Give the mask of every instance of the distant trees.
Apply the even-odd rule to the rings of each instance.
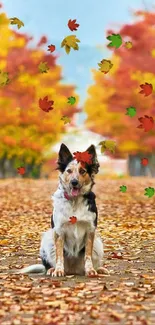
[[[46,42],[46,37],[42,37],[37,47],[33,49],[29,47],[29,42],[31,38],[21,32],[16,32],[10,29],[9,20],[5,14],[1,12],[0,17],[0,70],[8,73],[10,81],[8,84],[0,86],[0,167],[1,177],[6,177],[6,169],[10,171],[10,176],[17,175],[16,168],[21,160],[26,166],[26,176],[30,176],[35,167],[35,174],[37,178],[40,173],[40,168],[41,164],[44,159],[44,153],[59,137],[61,132],[65,132],[64,122],[60,119],[64,114],[71,118],[77,110],[77,105],[71,106],[67,103],[67,98],[71,96],[76,96],[73,86],[61,84],[61,67],[56,64],[56,56],[41,49],[40,46]],[[41,110],[38,103],[40,98],[43,98],[48,95],[49,100],[54,100],[54,109],[48,113]],[[39,62],[47,62],[49,69],[47,73],[41,73],[38,68]]]
[[[135,15],[142,19],[130,25],[124,25],[118,33],[122,36],[123,41],[131,41],[133,45],[132,49],[128,49],[123,45],[118,49],[112,48],[113,54],[111,60],[114,65],[110,72],[106,75],[98,71],[93,70],[94,80],[94,85],[90,86],[88,90],[88,98],[85,104],[85,110],[88,115],[86,125],[92,130],[117,141],[118,147],[116,157],[128,157],[129,167],[129,171],[132,176],[143,175],[149,171],[140,164],[140,160],[143,156],[149,158],[149,166],[152,176],[155,176],[155,128],[148,132],[137,128],[139,124],[138,118],[145,115],[151,116],[155,118],[155,30],[154,26],[155,18],[155,13],[138,11]],[[154,92],[149,97],[139,94],[141,84],[147,82],[153,85]],[[137,114],[133,119],[126,115],[126,107],[135,106],[137,110]],[[116,33],[116,31],[109,30],[106,34]]]

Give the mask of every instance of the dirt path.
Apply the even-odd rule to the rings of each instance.
[[[111,273],[98,278],[70,277],[53,279],[48,276],[24,275],[17,275],[13,273],[16,269],[34,263],[39,263],[39,247],[41,233],[50,227],[51,203],[50,197],[57,186],[57,180],[52,181],[42,180],[37,181],[31,180],[14,180],[0,181],[0,301],[0,325],[58,325],[89,325],[93,324],[102,325],[155,325],[155,203],[155,196],[151,198],[144,197],[144,189],[150,186],[155,188],[155,180],[134,178],[126,180],[98,180],[95,189],[99,211],[99,229],[105,244],[105,265]],[[127,192],[122,194],[119,190],[120,185],[127,185]]]

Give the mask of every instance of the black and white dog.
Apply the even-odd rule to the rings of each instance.
[[[94,184],[94,176],[98,173],[99,165],[94,145],[91,145],[86,151],[92,156],[92,163],[84,165],[75,160],[66,145],[61,144],[58,160],[58,169],[60,172],[58,188],[52,197],[54,205],[53,214],[51,222],[52,228],[44,233],[43,232],[40,250],[40,254],[43,265],[36,264],[25,268],[20,271],[20,273],[47,273],[53,276],[61,276],[74,274],[83,275],[95,275],[98,273],[109,273],[106,269],[102,267],[103,259],[103,243],[96,231],[97,225],[97,218],[98,214],[95,199],[95,194],[91,191]]]

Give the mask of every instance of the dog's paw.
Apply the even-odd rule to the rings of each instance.
[[[109,276],[110,273],[107,269],[103,267],[99,267],[97,270],[97,273],[100,274],[108,274]]]
[[[57,267],[54,271],[53,273],[52,271],[52,277],[63,277],[64,275],[64,269],[59,267],[58,269]]]
[[[92,276],[97,275],[97,274],[96,270],[92,267],[93,268],[86,268],[85,271],[85,275],[88,276]]]

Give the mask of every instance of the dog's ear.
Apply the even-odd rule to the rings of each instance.
[[[97,158],[96,150],[94,145],[91,145],[86,151],[90,154],[92,155],[92,164],[89,165],[88,168],[91,174],[94,174],[92,173],[97,174],[99,170],[99,168],[100,166],[98,161]]]
[[[58,165],[57,170],[58,170],[63,173],[65,169],[69,162],[71,162],[73,159],[73,157],[71,153],[65,144],[62,143],[59,151],[57,165]]]

